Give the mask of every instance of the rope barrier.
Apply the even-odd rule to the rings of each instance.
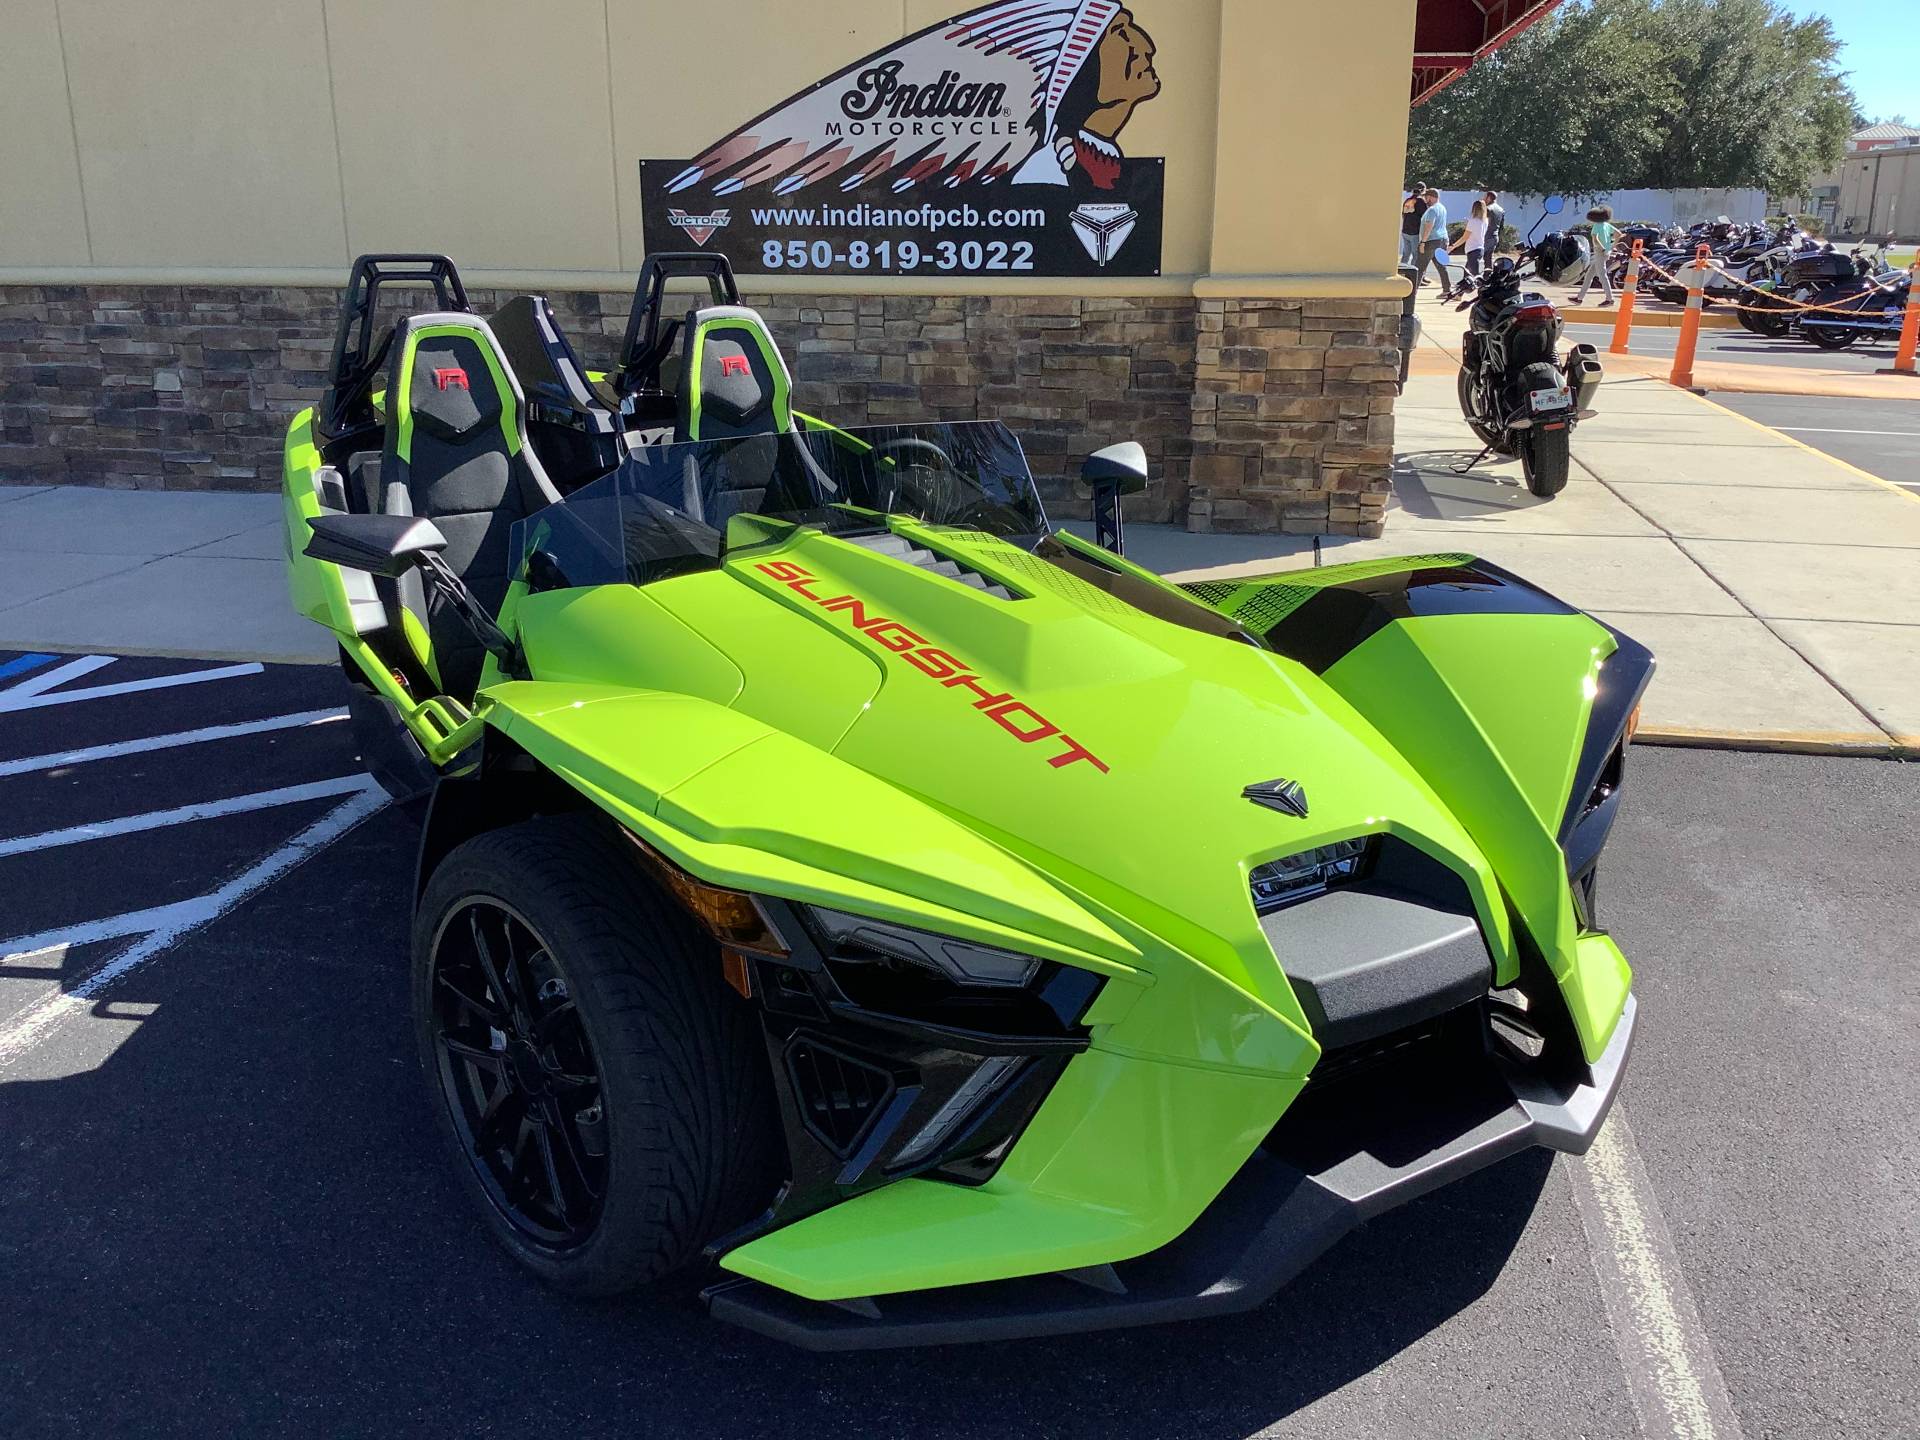
[[[1776,309],[1807,313],[1825,313],[1855,315],[1862,313],[1856,305],[1815,305],[1790,299],[1765,290],[1722,269],[1718,272],[1740,288],[1768,296],[1769,306],[1735,305],[1740,309]],[[1679,275],[1665,269],[1648,257],[1642,263],[1659,276],[1675,283],[1685,283]],[[1862,291],[1850,298],[1856,302],[1868,291]],[[1874,287],[1891,289],[1890,285]],[[1682,268],[1690,270],[1694,267],[1690,265]]]

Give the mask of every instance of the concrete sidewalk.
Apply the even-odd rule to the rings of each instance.
[[[1458,474],[1478,450],[1457,409],[1450,356],[1429,342],[1398,409],[1394,500],[1383,540],[1325,539],[1325,562],[1457,549],[1487,557],[1636,636],[1661,657],[1646,707],[1647,730],[1676,740],[1705,739],[1795,748],[1920,752],[1920,499],[1708,401],[1651,379],[1617,375],[1602,387],[1598,416],[1577,431],[1574,476],[1561,496],[1542,502],[1523,489],[1516,461],[1487,461]],[[0,486],[0,647],[325,662],[335,651],[322,630],[293,615],[286,600],[278,497]],[[1181,579],[1267,572],[1313,564],[1311,538],[1198,534],[1138,524],[1128,528],[1130,557]]]
[[[320,628],[294,615],[287,598],[280,498],[276,495],[141,491],[65,486],[47,488],[0,486],[0,648],[101,651],[123,654],[187,654],[212,658],[308,661],[333,659],[335,648]]]
[[[1461,419],[1450,374],[1414,375],[1397,409],[1395,495],[1383,540],[1321,542],[1325,563],[1440,550],[1464,550],[1501,564],[1635,636],[1656,651],[1661,664],[1644,712],[1649,735],[1795,748],[1920,752],[1920,499],[1699,397],[1645,377],[1610,379],[1601,390],[1598,416],[1576,432],[1574,475],[1563,494],[1544,502],[1525,491],[1516,461],[1491,460],[1456,474],[1480,449]],[[1136,525],[1128,530],[1130,556],[1181,578],[1224,577],[1313,564],[1310,538],[1198,536]]]

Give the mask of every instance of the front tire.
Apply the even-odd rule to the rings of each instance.
[[[1505,456],[1513,454],[1512,442],[1504,433],[1488,424],[1476,415],[1473,393],[1473,377],[1463,365],[1457,375],[1457,396],[1464,417],[1478,439],[1494,453]]]
[[[1832,328],[1819,322],[1802,321],[1801,335],[1822,350],[1835,351],[1846,349],[1854,343],[1859,332],[1849,329]]]
[[[1522,432],[1519,451],[1525,481],[1530,492],[1540,498],[1549,498],[1559,493],[1566,485],[1570,471],[1570,447],[1571,425],[1557,430],[1535,428]]]
[[[705,1245],[769,1203],[780,1163],[775,1102],[755,1015],[724,982],[716,946],[645,877],[609,825],[587,815],[538,819],[480,835],[453,850],[434,873],[416,910],[413,997],[420,1051],[443,1130],[456,1148],[462,1180],[496,1239],[526,1268],[559,1290],[609,1296],[645,1285],[693,1262]]]

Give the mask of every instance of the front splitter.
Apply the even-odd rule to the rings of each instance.
[[[1583,1082],[1565,1090],[1551,1087],[1517,1066],[1501,1065],[1496,1072],[1505,1097],[1489,1105],[1481,1093],[1469,1102],[1445,1093],[1410,1097],[1392,1147],[1350,1146],[1300,1162],[1259,1149],[1196,1222],[1174,1242],[1134,1259],[1083,1270],[833,1302],[811,1301],[753,1279],[727,1279],[703,1293],[714,1317],[808,1349],[831,1352],[1039,1337],[1210,1317],[1256,1309],[1360,1222],[1534,1146],[1584,1154],[1612,1106],[1631,1046],[1637,1006],[1630,994],[1606,1050]]]

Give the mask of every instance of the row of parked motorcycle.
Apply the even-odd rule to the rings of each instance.
[[[1702,303],[1733,305],[1744,328],[1766,337],[1797,337],[1825,350],[1840,350],[1869,337],[1898,338],[1908,300],[1911,273],[1888,265],[1886,245],[1866,241],[1845,253],[1805,231],[1791,217],[1773,230],[1758,224],[1739,225],[1724,216],[1683,229],[1642,224],[1620,225],[1610,268],[1616,287],[1623,281],[1634,239],[1643,242],[1643,292],[1677,305],[1687,298],[1685,267],[1693,264],[1700,244],[1710,248]],[[1526,249],[1538,277],[1549,282],[1577,273],[1586,253],[1582,235],[1549,231]]]

